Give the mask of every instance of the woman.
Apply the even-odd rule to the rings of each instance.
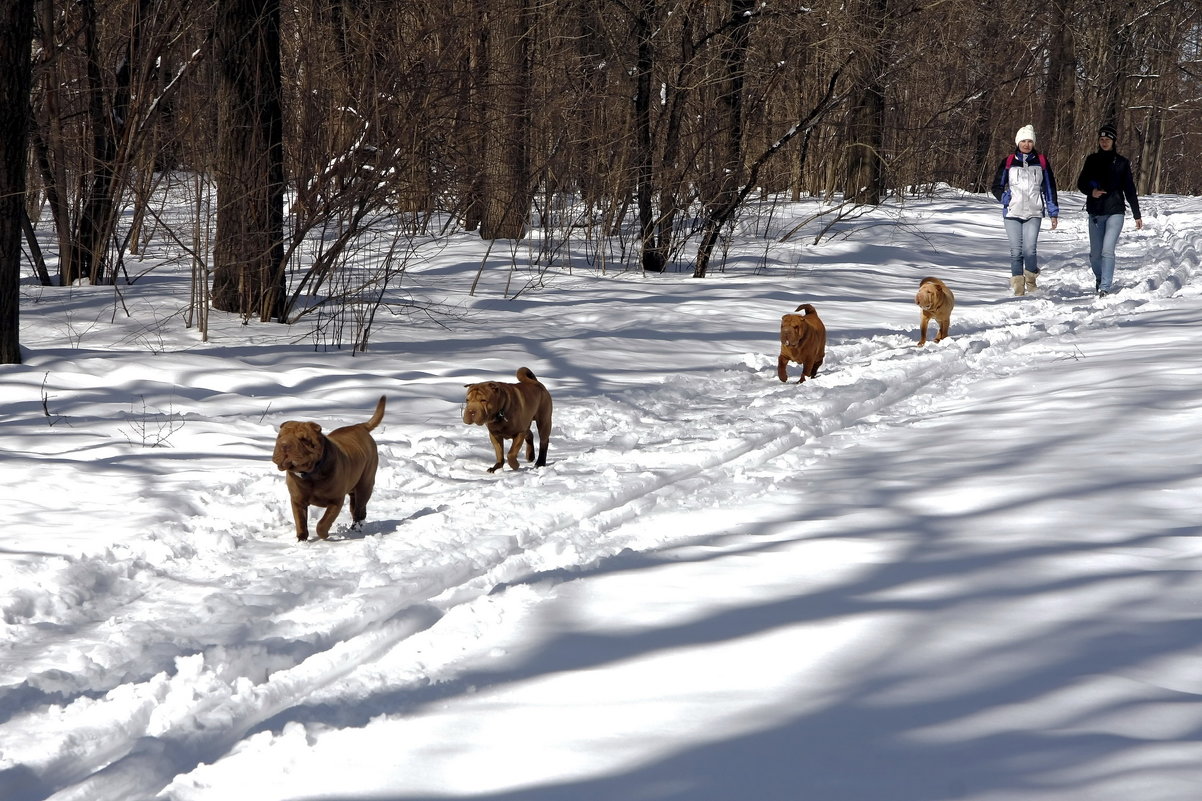
[[[1090,243],[1090,266],[1095,278],[1095,288],[1099,297],[1104,297],[1112,291],[1112,283],[1115,266],[1115,249],[1124,222],[1125,208],[1124,197],[1130,206],[1137,230],[1142,228],[1142,220],[1134,181],[1129,161],[1117,153],[1116,146],[1117,132],[1113,125],[1106,124],[1099,131],[1099,149],[1086,158],[1077,182],[1078,189],[1085,195]]]
[[[1051,216],[1051,229],[1057,228],[1059,211],[1055,179],[1049,160],[1035,149],[1035,132],[1033,126],[1027,125],[1019,129],[1015,137],[1016,150],[1004,160],[997,170],[991,192],[1002,203],[1004,224],[1010,246],[1011,264],[1011,288],[1014,295],[1020,296],[1035,288],[1038,274],[1037,242],[1043,215]]]

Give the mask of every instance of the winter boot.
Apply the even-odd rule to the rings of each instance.
[[[1031,292],[1037,289],[1036,281],[1039,274],[1036,272],[1024,271],[1025,289],[1026,292]]]
[[[1023,296],[1025,293],[1025,282],[1023,276],[1011,276],[1010,283],[1014,296]]]

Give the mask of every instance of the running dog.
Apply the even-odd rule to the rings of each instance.
[[[939,327],[933,342],[938,343],[948,335],[952,310],[955,302],[953,293],[942,280],[934,277],[925,277],[921,282],[914,302],[921,308],[920,338],[917,344],[921,348],[927,341],[927,325],[933,320],[937,322]]]
[[[807,303],[797,307],[796,312],[804,312],[804,314],[789,313],[782,316],[780,334],[781,347],[778,362],[778,376],[781,382],[788,382],[787,366],[790,360],[802,365],[802,374],[797,383],[804,382],[807,377],[814,378],[825,357],[826,329],[813,306]]]
[[[511,469],[519,469],[517,455],[525,442],[527,462],[535,458],[531,424],[537,424],[539,443],[538,457],[533,464],[537,467],[545,466],[552,423],[552,400],[548,391],[529,368],[523,367],[516,370],[517,384],[492,381],[466,385],[466,404],[463,414],[464,424],[486,426],[495,451],[496,463],[487,470],[491,473],[501,468],[507,462]],[[513,439],[507,455],[504,450],[504,439]]]
[[[369,433],[382,421],[385,407],[385,397],[381,396],[369,421],[338,428],[325,436],[317,423],[292,421],[284,422],[280,427],[272,458],[278,469],[287,473],[286,479],[298,540],[308,540],[308,506],[324,507],[325,511],[316,526],[317,535],[324,540],[349,495],[354,526],[358,527],[366,517],[366,508],[373,491],[378,463],[377,445]]]

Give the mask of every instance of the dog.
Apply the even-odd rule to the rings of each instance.
[[[381,396],[369,421],[341,427],[324,436],[320,426],[312,422],[287,421],[282,424],[278,433],[272,459],[279,470],[287,472],[286,481],[299,542],[308,540],[308,506],[324,507],[325,511],[315,527],[320,539],[328,539],[329,531],[349,495],[354,526],[358,527],[366,517],[366,508],[373,491],[378,463],[377,445],[369,433],[382,421],[385,408],[385,397]]]
[[[921,308],[920,338],[917,344],[921,348],[927,341],[927,326],[933,319],[939,326],[934,342],[938,343],[948,335],[952,310],[955,302],[953,291],[941,280],[934,277],[925,277],[921,282],[914,301]]]
[[[495,451],[496,462],[487,472],[496,472],[507,461],[511,469],[519,469],[517,455],[525,442],[527,462],[535,458],[531,425],[537,423],[539,443],[538,458],[534,462],[535,467],[545,467],[552,422],[552,399],[550,393],[529,368],[523,367],[516,370],[517,384],[492,381],[466,385],[466,403],[463,414],[463,423],[470,425],[486,425]],[[512,439],[512,444],[506,456],[504,450],[504,439]]]
[[[825,357],[826,330],[814,307],[809,303],[798,306],[795,312],[804,312],[804,314],[789,313],[782,316],[780,334],[781,346],[778,361],[778,376],[781,382],[788,382],[787,366],[790,360],[802,364],[802,374],[797,383],[804,382],[807,377],[814,378]]]

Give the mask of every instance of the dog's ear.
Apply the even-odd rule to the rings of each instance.
[[[300,436],[308,442],[315,444],[319,442],[322,431],[321,426],[313,422],[302,423],[303,431]]]

